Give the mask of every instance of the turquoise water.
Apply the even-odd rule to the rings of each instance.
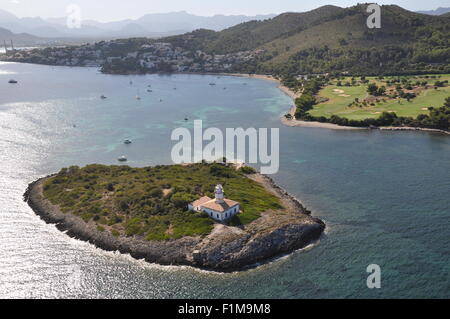
[[[277,118],[291,106],[291,100],[279,91],[274,83],[253,79],[192,75],[111,76],[99,74],[96,69],[55,67],[2,63],[0,71],[0,297],[180,298],[218,297],[218,298],[448,298],[450,294],[450,195],[450,139],[446,136],[421,132],[337,131],[320,129],[283,127]],[[275,180],[298,198],[328,225],[326,233],[316,245],[250,271],[228,274],[205,272],[186,267],[164,267],[134,260],[128,256],[102,251],[86,243],[72,239],[39,219],[22,200],[22,194],[30,181],[66,166],[93,163],[117,164],[117,156],[126,155],[131,166],[170,164],[171,130],[180,126],[192,127],[193,119],[203,119],[205,127],[280,127],[281,166]],[[382,290],[369,290],[366,286],[366,267],[376,263],[382,268]],[[134,141],[129,147],[121,143],[126,137]],[[7,84],[10,77],[19,80],[19,85]],[[107,96],[106,101],[99,98],[103,94]],[[154,92],[147,92],[148,84]]]

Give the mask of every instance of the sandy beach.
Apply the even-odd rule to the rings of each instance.
[[[319,128],[323,128],[337,130],[367,130],[368,128],[351,127],[347,126],[341,126],[334,124],[328,123],[314,122],[295,120],[295,113],[296,109],[294,105],[288,112],[292,117],[292,119],[287,119],[284,115],[280,117],[280,120],[284,125],[292,127],[302,127]],[[269,75],[245,74],[230,74],[228,75],[259,79],[272,81],[278,83],[278,87],[282,92],[291,97],[293,101],[301,96],[301,92],[295,92],[286,86],[282,85],[281,81]]]
[[[371,128],[365,127],[358,127],[342,126],[335,124],[310,121],[304,121],[296,120],[295,117],[296,107],[292,106],[287,114],[290,114],[292,118],[290,119],[286,118],[284,115],[280,117],[280,121],[285,125],[291,127],[298,127],[321,128],[336,130],[368,130]],[[277,79],[270,75],[244,74],[235,73],[237,74],[227,74],[234,76],[245,77],[259,79],[272,81],[278,83],[278,88],[284,93],[293,99],[294,102],[296,98],[301,97],[301,93],[292,91],[289,87],[285,86]],[[450,135],[450,132],[442,130],[436,129],[423,128],[415,127],[380,127],[379,130],[386,131],[420,131],[434,133],[441,133],[445,134]]]

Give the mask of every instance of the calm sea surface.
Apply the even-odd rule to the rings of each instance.
[[[94,68],[69,68],[7,63],[0,63],[0,297],[70,298],[75,297],[114,298],[195,298],[206,297],[229,298],[377,298],[450,297],[450,137],[416,132],[362,132],[283,127],[278,121],[279,115],[288,110],[292,102],[276,88],[275,83],[252,79],[193,75],[172,75],[120,76],[102,75]],[[203,119],[205,127],[280,127],[281,169],[274,179],[298,198],[328,225],[327,233],[315,246],[250,271],[228,274],[205,272],[186,267],[164,267],[134,260],[129,256],[105,252],[86,243],[72,239],[39,219],[21,198],[29,182],[67,166],[93,163],[116,164],[119,156],[126,155],[131,166],[170,164],[171,130],[180,126],[191,127],[193,119]],[[369,290],[366,285],[366,267],[376,263],[382,267],[382,290]],[[10,78],[18,79],[19,85],[7,84]],[[132,138],[134,144],[126,146],[121,141]],[[106,101],[99,98],[103,94],[107,96]],[[149,84],[153,92],[147,92]]]

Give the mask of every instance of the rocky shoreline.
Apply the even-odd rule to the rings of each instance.
[[[260,174],[256,174],[249,177],[263,185],[266,189],[280,198],[286,210],[282,212],[266,211],[260,218],[246,226],[232,227],[221,224],[216,224],[213,231],[205,237],[186,237],[179,239],[163,241],[150,241],[137,237],[114,237],[111,233],[99,231],[93,222],[86,223],[80,217],[62,213],[58,207],[52,204],[43,197],[43,182],[52,176],[44,177],[30,184],[24,195],[24,199],[38,216],[49,224],[55,224],[60,231],[64,231],[71,237],[88,242],[106,251],[118,251],[124,254],[128,254],[137,259],[143,259],[148,262],[163,265],[185,265],[207,270],[222,272],[241,271],[305,247],[318,240],[325,229],[325,224],[320,220],[311,216],[309,211],[295,198],[277,185],[271,178]]]

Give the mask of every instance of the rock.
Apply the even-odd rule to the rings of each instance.
[[[281,212],[264,212],[261,218],[241,228],[217,224],[211,234],[203,238],[199,237],[185,237],[177,240],[157,241],[148,241],[140,237],[114,237],[110,232],[97,230],[95,224],[85,222],[78,216],[62,213],[57,206],[53,205],[43,197],[43,186],[44,178],[30,184],[24,195],[24,199],[34,211],[38,215],[46,222],[54,224],[61,231],[66,231],[67,235],[80,240],[86,241],[106,251],[118,251],[125,254],[129,254],[136,259],[143,259],[151,263],[157,263],[163,265],[186,265],[215,271],[226,272],[246,269],[255,265],[304,247],[319,239],[325,228],[325,224],[321,220],[309,216],[310,212],[303,207],[300,202],[275,184],[270,177],[254,174],[266,188],[280,197],[284,204],[291,208]]]

